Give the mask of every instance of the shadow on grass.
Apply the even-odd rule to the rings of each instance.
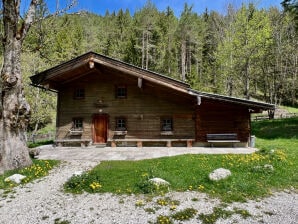
[[[256,137],[266,139],[275,139],[279,138],[286,139],[298,139],[298,117],[294,117],[296,118],[281,119],[265,121],[258,121],[252,122],[252,131],[253,135],[256,135]]]

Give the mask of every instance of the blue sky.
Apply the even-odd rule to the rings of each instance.
[[[204,9],[213,10],[222,13],[226,12],[227,5],[230,3],[237,7],[241,6],[242,3],[254,2],[258,8],[268,8],[271,6],[275,6],[281,8],[280,2],[283,0],[151,0],[160,11],[164,11],[168,5],[174,10],[176,16],[179,16],[183,10],[184,4],[186,1],[189,5],[193,5],[193,11],[200,14],[206,10]],[[77,0],[78,4],[71,11],[77,11],[84,10],[92,12],[97,14],[104,15],[107,10],[111,12],[115,11],[117,12],[121,9],[129,9],[132,16],[135,11],[141,9],[145,5],[147,0]],[[68,2],[72,1],[71,0],[46,0],[51,11],[54,11],[56,7],[56,2],[58,1],[61,9]],[[30,0],[23,0],[23,6],[30,4]]]

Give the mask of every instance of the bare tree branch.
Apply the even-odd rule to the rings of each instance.
[[[31,26],[34,22],[41,20],[45,18],[35,18],[36,9],[39,4],[41,4],[40,0],[31,0],[31,2],[25,18],[23,21],[23,23],[20,32],[20,38],[23,40],[25,38],[28,31]],[[47,18],[54,16],[57,16],[67,12],[69,10],[77,4],[77,0],[71,0],[71,2],[62,9],[58,10],[52,14],[46,17]],[[18,0],[19,3],[20,0]]]
[[[79,2],[76,0],[71,0],[71,2],[63,8],[62,9],[58,9],[58,7],[56,11],[54,14],[51,15],[54,16],[60,15],[65,13],[77,4]]]
[[[36,9],[38,4],[40,3],[39,0],[31,0],[31,2],[25,18],[22,25],[21,29],[19,33],[20,35],[20,39],[24,40],[23,39],[25,38],[28,31],[30,27],[34,21]]]

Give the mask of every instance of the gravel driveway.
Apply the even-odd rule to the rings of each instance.
[[[171,211],[169,206],[159,206],[156,202],[158,198],[147,198],[143,196],[123,196],[108,194],[85,194],[77,195],[67,194],[62,191],[62,186],[68,178],[77,171],[88,170],[99,163],[95,161],[77,160],[62,162],[61,165],[52,170],[48,176],[31,183],[14,188],[14,192],[6,193],[0,189],[0,223],[7,224],[60,223],[76,223],[74,224],[94,223],[107,224],[112,223],[139,224],[151,222],[156,222],[158,215],[169,215],[186,208],[193,208],[204,214],[212,213],[213,208],[222,206],[219,200],[210,198],[205,194],[191,191],[182,193],[172,192],[164,196],[180,202],[175,211]],[[245,219],[236,213],[228,219],[222,219],[217,221],[217,223],[266,223],[270,224],[281,223],[293,224],[298,222],[298,194],[292,190],[287,190],[275,193],[270,197],[256,201],[249,201],[246,203],[234,203],[229,205],[224,210],[233,210],[234,208],[247,210],[252,216]],[[182,223],[202,223],[196,218]],[[142,206],[136,206],[136,204],[142,204]]]

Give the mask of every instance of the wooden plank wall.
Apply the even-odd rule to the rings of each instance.
[[[81,138],[87,139],[92,137],[91,128],[93,115],[99,113],[108,114],[109,118],[108,131],[108,138],[112,139],[114,134],[116,117],[125,117],[127,120],[127,133],[126,138],[166,138],[160,134],[160,118],[166,116],[172,116],[174,125],[174,135],[168,138],[195,138],[195,108],[193,100],[190,96],[182,95],[174,95],[172,90],[167,90],[163,87],[153,85],[143,80],[143,86],[139,89],[137,78],[124,74],[106,70],[98,70],[94,72],[69,83],[64,84],[59,91],[59,95],[57,129],[57,139],[69,138],[68,131],[71,127],[72,118],[77,117],[83,118],[84,128],[83,134]],[[124,84],[127,88],[127,99],[116,99],[115,94],[115,86]],[[73,99],[73,93],[76,88],[85,88],[85,99]],[[102,103],[107,107],[99,108],[94,105],[98,100],[102,100]]]
[[[196,136],[196,140],[199,142],[207,142],[206,135],[207,134],[232,133],[237,133],[238,139],[242,142],[247,143],[250,135],[250,116],[248,108],[230,103],[227,103],[215,100],[206,99],[202,98],[202,102],[200,106],[197,107],[196,128],[197,131]]]

